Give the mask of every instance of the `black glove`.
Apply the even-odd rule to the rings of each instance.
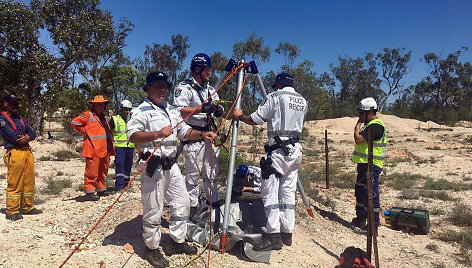
[[[216,117],[220,117],[222,116],[224,112],[224,108],[220,105],[217,105],[214,112],[213,113],[214,116]]]
[[[203,104],[201,108],[202,113],[205,113],[210,114],[214,112],[215,112],[216,107],[217,106],[211,103],[207,102]]]

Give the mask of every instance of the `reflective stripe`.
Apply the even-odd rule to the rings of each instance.
[[[89,114],[88,122],[94,122],[98,121],[95,117],[92,112],[89,111],[90,116]]]
[[[190,218],[187,216],[181,216],[183,217],[175,216],[171,216],[170,219],[170,221],[174,221],[172,222],[179,221],[186,221]]]
[[[25,192],[24,194],[23,192],[23,196],[34,196],[34,192],[28,193]]]
[[[364,157],[362,158],[367,158],[368,156],[369,155],[358,152],[354,151],[353,155],[355,156]],[[373,155],[373,159],[382,160],[385,158],[383,156],[379,156]]]
[[[82,126],[82,124],[76,121],[72,121],[71,124],[73,125]]]
[[[130,178],[130,176],[124,175],[123,174],[124,178]]]
[[[279,204],[279,209],[282,210],[295,209],[295,205],[293,204]]]
[[[374,208],[373,211],[377,213],[380,212],[380,208]]]
[[[124,142],[125,143],[129,141],[127,140],[114,140],[115,143]]]
[[[145,106],[138,108],[143,112],[151,110],[153,110],[155,109],[151,106]]]
[[[374,142],[373,145],[373,146],[378,147],[386,147],[386,143],[378,143]]]
[[[19,195],[15,195],[7,194],[6,197],[8,199],[21,199],[21,194]]]
[[[94,136],[90,137],[91,140],[104,139],[106,139],[106,135],[100,135],[98,136]]]
[[[279,204],[274,204],[272,205],[264,206],[264,210],[266,211],[268,210],[277,209],[279,208]]]
[[[273,93],[272,96],[290,95],[292,96],[299,97],[303,97],[303,96],[295,92],[279,91],[277,91]]]
[[[84,190],[85,193],[95,193],[95,190]]]
[[[117,176],[124,176],[124,173],[119,173],[117,174],[115,175]]]
[[[356,203],[357,208],[358,207],[360,207],[364,208],[364,204],[360,203]]]
[[[279,130],[277,131],[268,131],[268,136],[271,137],[277,136],[286,137],[294,137],[299,135],[301,133],[297,131],[289,131],[283,130]]]

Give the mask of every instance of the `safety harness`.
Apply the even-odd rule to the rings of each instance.
[[[7,112],[1,112],[1,114],[8,120],[11,125],[14,131],[18,134],[19,134],[19,130],[16,127],[16,126],[11,118]],[[25,122],[22,117],[19,117],[20,119],[21,124],[24,130],[25,132],[26,130],[26,126]]]
[[[270,146],[267,144],[263,147],[267,155],[266,157],[262,157],[260,161],[261,175],[261,179],[269,179],[270,175],[275,174],[276,177],[280,178],[281,174],[272,166],[272,161],[271,156],[272,152],[278,149],[282,149],[284,155],[288,155],[291,153],[287,147],[289,144],[293,145],[299,142],[299,137],[289,138],[288,140],[282,141],[279,136],[275,136],[274,139],[276,144]]]

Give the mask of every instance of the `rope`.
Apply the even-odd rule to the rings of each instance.
[[[130,180],[128,184],[120,193],[111,205],[106,209],[104,213],[97,221],[88,232],[85,236],[79,243],[70,253],[67,257],[58,268],[62,268],[72,256],[80,247],[87,239],[90,235],[97,227],[104,218],[119,200],[123,194],[142,171],[149,161],[152,156],[162,144],[167,137],[163,137],[159,142],[145,162]],[[183,119],[175,125],[172,129],[173,130],[176,128],[186,120],[196,113],[197,109],[199,108],[222,88],[223,85],[228,82],[230,78],[236,74],[243,66],[238,66],[226,77],[222,83],[213,93],[208,96],[209,97],[193,111]]]

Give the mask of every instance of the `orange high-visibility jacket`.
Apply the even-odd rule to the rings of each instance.
[[[107,152],[107,144],[105,128],[102,125],[98,117],[92,111],[88,110],[72,120],[71,125],[74,128],[81,134],[87,134],[84,137],[82,156],[87,157],[105,157],[108,155],[115,155],[114,147],[111,152]],[[110,128],[107,121],[106,123],[106,127]]]

